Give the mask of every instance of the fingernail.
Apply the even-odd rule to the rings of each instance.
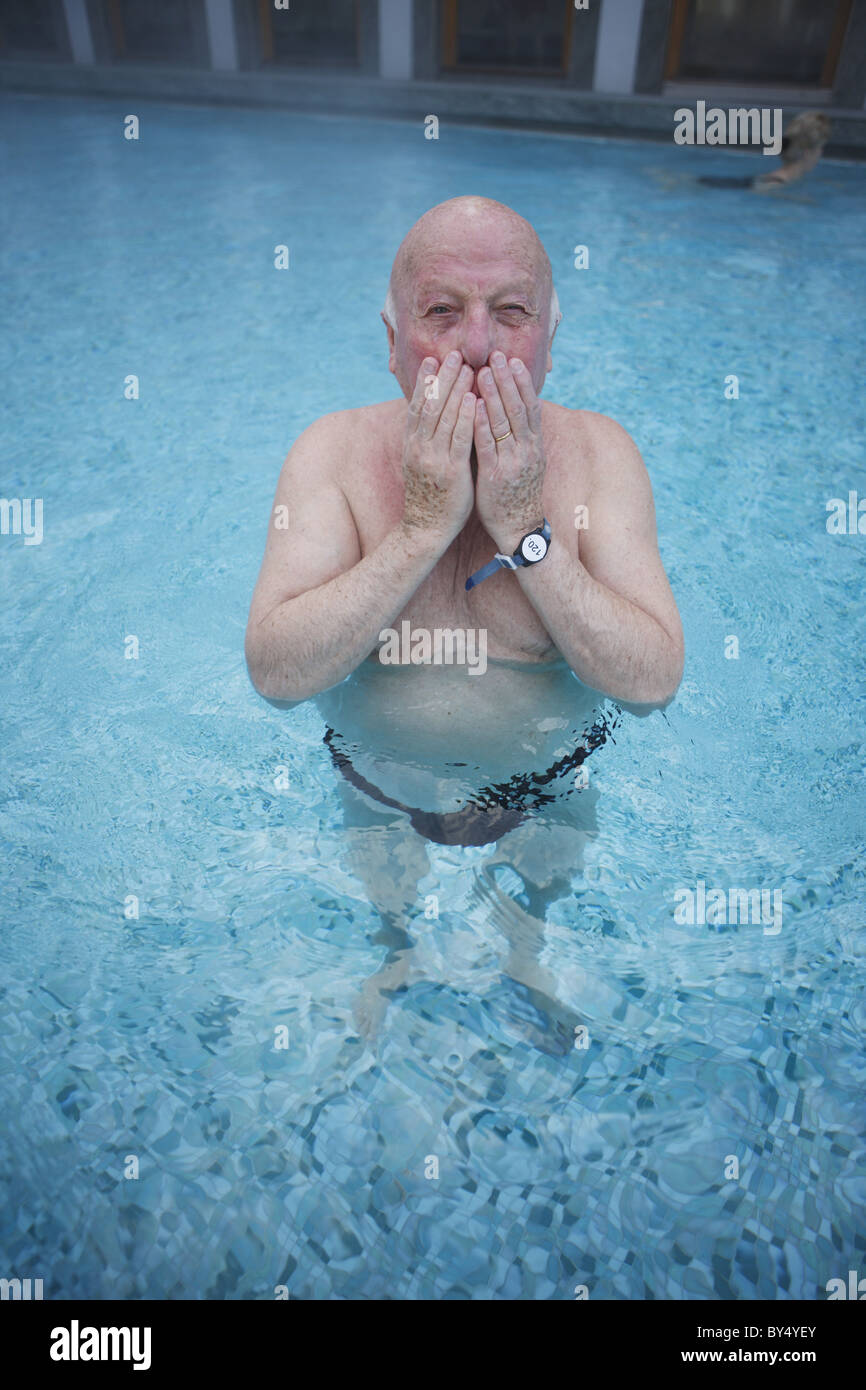
[[[501,368],[505,365],[506,361],[504,354],[500,351],[496,351],[491,355],[491,360],[494,365]]]
[[[516,358],[510,360],[509,364],[512,370],[516,372],[520,372],[524,369],[524,365],[521,360]]]
[[[453,366],[457,364],[460,360],[461,355],[457,350],[453,350],[448,353],[446,361],[448,365]]]

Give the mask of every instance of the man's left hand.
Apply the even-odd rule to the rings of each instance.
[[[543,519],[542,488],[545,470],[545,458],[541,425],[541,408],[528,370],[519,358],[507,360],[502,352],[493,352],[489,364],[477,373],[477,382],[481,397],[476,404],[474,436],[478,465],[476,488],[476,507],[483,526],[503,552],[511,554],[523,536],[540,525]]]

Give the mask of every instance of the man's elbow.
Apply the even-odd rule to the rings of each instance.
[[[270,682],[265,679],[257,679],[247,666],[251,682],[258,695],[275,708],[283,710],[292,709],[305,702],[316,692],[302,693],[297,693],[286,686]]]
[[[616,701],[617,705],[622,709],[639,718],[646,717],[660,710],[665,710],[675,697],[676,691],[662,698],[653,699],[638,703],[626,701],[621,699]]]
[[[635,701],[627,701],[623,699],[618,699],[614,702],[623,710],[639,718],[646,717],[660,710],[665,710],[675,697],[676,691],[674,692],[662,698],[648,698],[639,702]]]
[[[618,699],[616,703],[622,708],[639,717],[645,717],[657,711],[666,709],[676,697],[682,678],[684,667],[684,647],[682,641],[670,640],[668,659],[660,663],[652,679],[643,682],[643,688],[634,692],[629,700]]]
[[[685,651],[682,638],[677,642],[671,641],[671,649],[670,662],[666,664],[660,687],[651,702],[652,708],[645,713],[652,713],[652,709],[666,709],[677,697],[677,692],[683,679],[683,671],[685,664]]]
[[[285,709],[293,708],[307,700],[315,692],[306,690],[290,681],[286,672],[278,674],[274,672],[273,663],[268,661],[265,653],[256,642],[252,640],[248,631],[245,643],[245,656],[247,669],[250,681],[257,693],[276,708]]]

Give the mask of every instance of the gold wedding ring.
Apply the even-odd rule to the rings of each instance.
[[[494,437],[495,442],[498,443],[503,441],[509,437],[513,432],[510,428],[505,434],[499,437]]]

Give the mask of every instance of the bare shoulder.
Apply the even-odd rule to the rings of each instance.
[[[551,402],[543,402],[543,425],[545,433],[556,453],[565,465],[579,467],[586,486],[603,489],[639,475],[646,477],[646,470],[637,445],[627,431],[611,417],[589,410],[568,408]]]
[[[326,413],[310,423],[297,438],[296,443],[303,441],[312,445],[332,443],[336,440],[345,441],[367,437],[371,430],[375,432],[380,424],[384,426],[391,417],[398,402],[385,402]]]
[[[314,467],[320,477],[329,475],[337,467],[345,479],[345,469],[355,460],[362,460],[370,448],[381,447],[383,440],[394,428],[401,404],[405,407],[405,402],[391,401],[326,413],[310,423],[294,440],[283,466],[284,473],[293,474]]]
[[[571,446],[580,445],[590,454],[607,453],[612,450],[626,454],[637,451],[637,447],[628,432],[611,417],[585,409],[573,409],[551,402],[543,401],[543,428],[556,440],[567,440]]]

